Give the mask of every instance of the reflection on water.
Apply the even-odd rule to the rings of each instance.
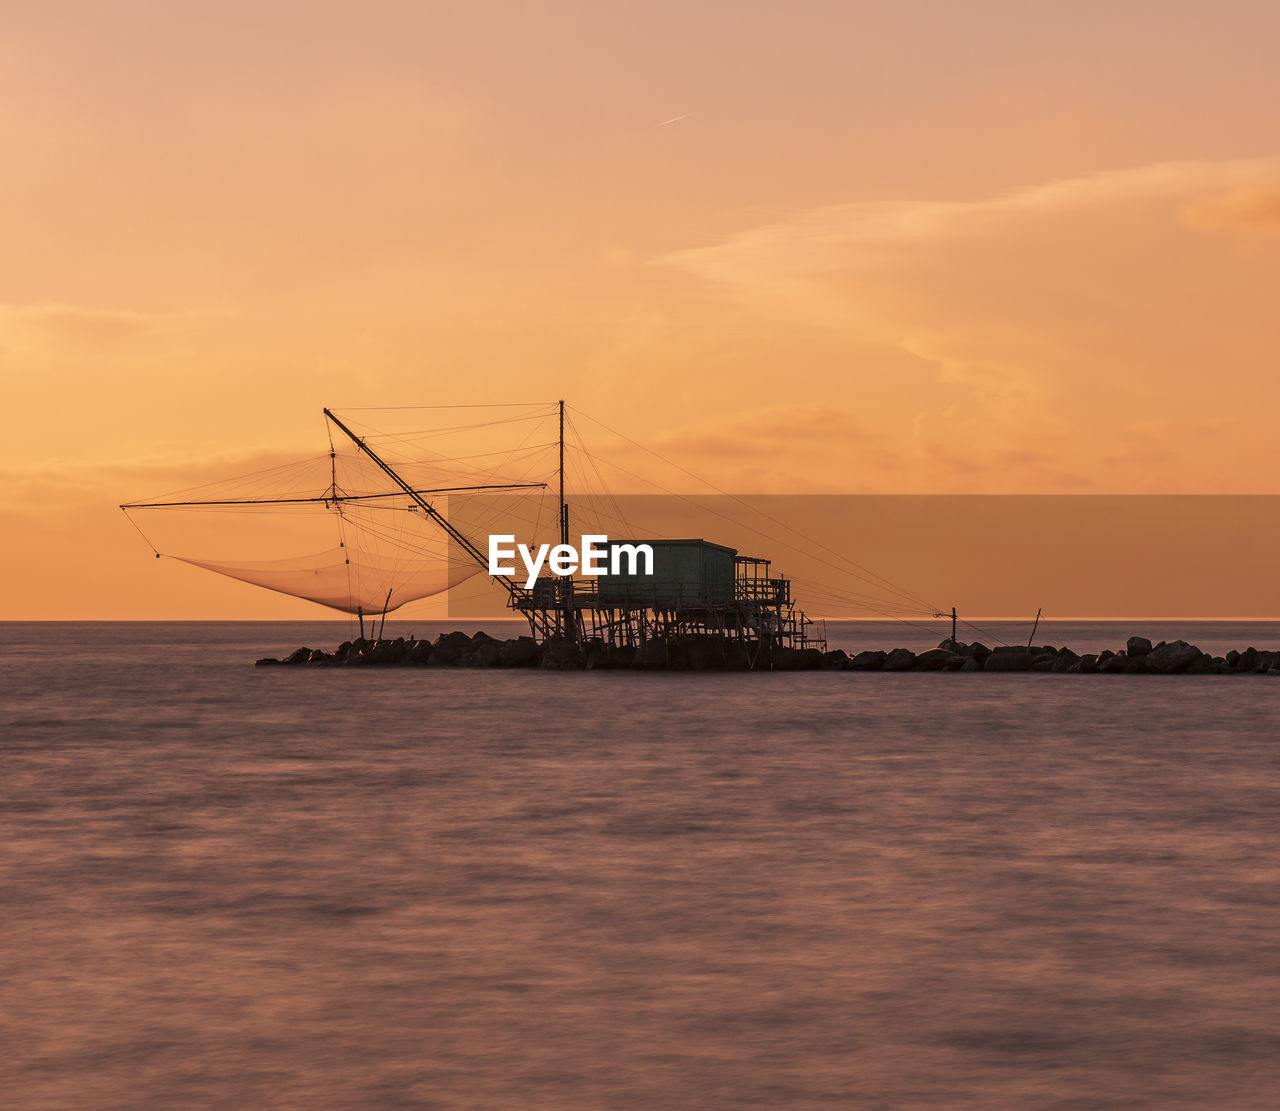
[[[1273,1108],[1280,1085],[1280,809],[1276,679],[814,673],[777,676],[254,669],[246,661],[344,633],[275,626],[4,626],[0,660],[3,1036],[5,1105],[17,1108],[1126,1108]],[[1276,645],[1268,629],[1233,625],[1206,649]]]

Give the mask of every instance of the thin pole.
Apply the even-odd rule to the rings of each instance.
[[[382,640],[382,634],[385,628],[385,621],[390,598],[393,588],[388,590],[387,596],[384,602],[384,609],[383,611],[377,639]]]
[[[359,617],[360,627],[360,638],[363,640],[365,636],[363,608],[358,606],[357,612]]]
[[[953,649],[957,643],[957,614],[956,607],[953,605],[951,613],[952,627],[952,636],[951,638]]]
[[[569,544],[569,526],[567,505],[565,499],[565,402],[561,399],[558,404],[559,410],[559,491],[561,534],[561,544]]]
[[[1041,617],[1042,609],[1038,607],[1036,618],[1030,635],[1028,639],[1027,647],[1030,648]]]
[[[559,425],[559,489],[560,543],[566,546],[569,542],[569,520],[568,509],[565,499],[565,403],[562,398],[558,403]],[[567,639],[573,639],[574,629],[572,610],[572,581],[569,576],[561,580],[560,589],[561,613],[561,634]]]
[[[337,494],[308,497],[265,499],[231,499],[215,500],[131,503],[119,506],[122,510],[148,508],[195,507],[311,504],[384,500],[402,495],[389,493],[357,495]],[[525,483],[521,484],[500,484],[409,490],[409,494],[443,494],[457,492],[535,488],[546,488],[546,483]]]

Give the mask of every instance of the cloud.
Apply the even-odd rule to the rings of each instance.
[[[171,311],[146,311],[77,305],[54,302],[36,303],[0,303],[0,347],[28,352],[64,349],[90,349],[99,353],[125,347],[145,344],[158,339],[172,339],[190,325],[227,316],[227,311],[200,308]]]
[[[1253,228],[1271,231],[1280,229],[1280,184],[1243,187],[1207,197],[1184,206],[1182,216],[1188,225],[1213,228],[1222,227]]]
[[[957,241],[988,238],[1058,220],[1109,209],[1184,203],[1208,189],[1236,187],[1222,211],[1253,219],[1275,219],[1280,208],[1280,191],[1246,183],[1280,177],[1280,158],[1218,162],[1170,162],[1124,170],[1104,172],[1050,182],[984,199],[964,201],[867,201],[827,206],[737,233],[721,243],[669,253],[657,261],[746,293],[795,292],[834,274],[885,265],[902,253],[941,247]]]
[[[1172,162],[1060,180],[977,200],[875,201],[829,206],[738,232],[715,244],[673,252],[657,261],[695,276],[743,309],[743,334],[764,334],[765,321],[787,321],[810,366],[861,420],[895,441],[914,483],[931,489],[1018,490],[1094,488],[1113,491],[1255,489],[1271,435],[1263,415],[1280,397],[1271,360],[1280,331],[1266,294],[1280,279],[1280,254],[1264,249],[1242,253],[1224,238],[1196,235],[1192,223],[1270,228],[1280,215],[1280,159]],[[1239,436],[1240,466],[1204,456],[1197,447],[1218,451],[1220,440],[1203,430],[1226,423]],[[859,362],[836,372],[835,361],[855,344]],[[1142,428],[1165,428],[1164,443],[1152,443]]]
[[[0,305],[0,341],[22,347],[51,344],[98,345],[112,345],[144,339],[153,326],[155,318],[145,313],[97,308],[87,308],[55,303]]]

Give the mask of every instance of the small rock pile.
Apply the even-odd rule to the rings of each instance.
[[[1046,672],[1080,674],[1158,674],[1163,675],[1280,674],[1280,651],[1260,651],[1252,647],[1215,657],[1182,640],[1154,644],[1144,637],[1130,637],[1123,651],[1079,654],[1068,648],[1004,646],[995,647],[944,640],[937,648],[918,653],[904,648],[859,652],[852,656],[841,650],[777,648],[770,657],[762,656],[759,645],[718,637],[676,637],[650,641],[636,648],[610,646],[599,640],[577,643],[553,638],[540,644],[528,635],[500,641],[487,634],[453,631],[430,641],[413,639],[369,640],[361,638],[341,644],[333,653],[301,647],[283,659],[260,659],[257,666],[361,666],[667,670],[829,670],[905,672]]]

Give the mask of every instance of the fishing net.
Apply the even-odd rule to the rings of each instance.
[[[408,428],[392,433],[376,432],[347,417],[342,418],[394,473],[390,473],[353,442],[335,433],[327,454],[121,506],[158,555],[351,614],[388,614],[409,602],[438,595],[486,571],[484,566],[447,526],[451,516],[465,520],[469,538],[483,551],[487,544],[486,529],[531,535],[546,531],[546,480],[555,467],[554,407],[536,406],[533,411],[431,429]]]

